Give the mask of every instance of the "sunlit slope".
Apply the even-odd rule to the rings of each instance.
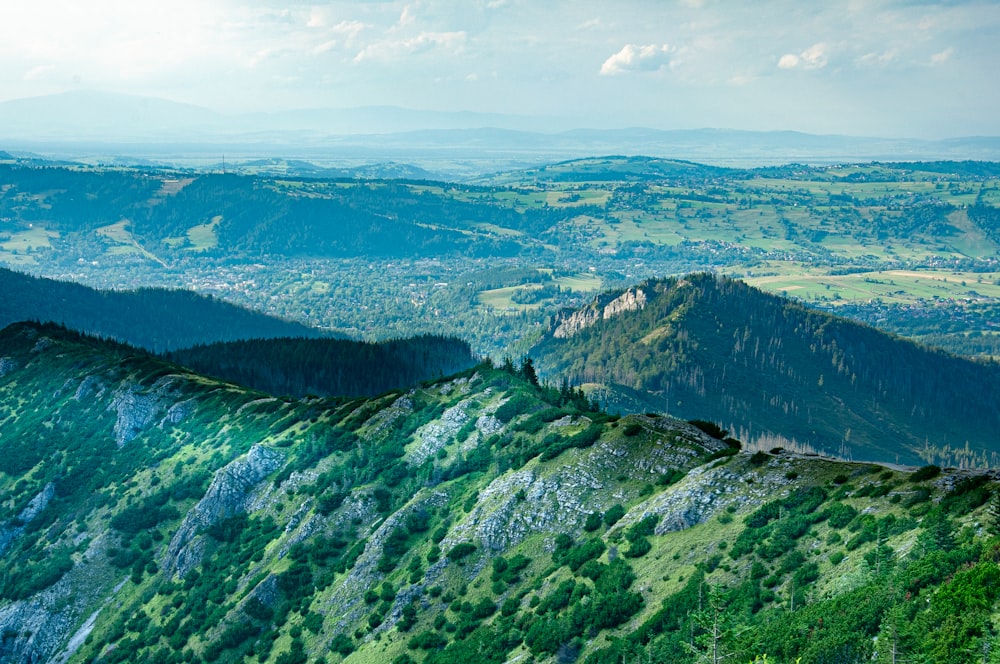
[[[786,454],[748,454],[714,425],[652,416],[611,417],[594,409],[578,391],[537,386],[532,366],[475,369],[372,399],[277,399],[203,378],[135,351],[48,326],[16,325],[0,332],[0,627],[4,660],[44,662],[428,662],[578,661],[593,664],[651,661],[695,662],[710,651],[743,662],[767,653],[771,662],[818,661],[833,651],[841,662],[869,662],[877,651],[929,658],[944,648],[960,659],[989,647],[999,578],[989,476],[922,469],[916,473]]]

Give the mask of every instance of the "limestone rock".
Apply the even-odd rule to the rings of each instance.
[[[217,472],[205,495],[187,515],[169,544],[163,565],[164,571],[175,572],[182,577],[200,562],[204,547],[201,531],[226,519],[246,512],[253,501],[255,488],[269,475],[280,467],[284,461],[283,455],[277,451],[255,444],[244,457],[238,458]]]
[[[643,290],[637,288],[628,290],[602,307],[598,301],[587,307],[578,310],[566,318],[560,321],[553,332],[554,338],[570,338],[582,330],[591,326],[600,320],[606,320],[625,312],[643,309],[647,302],[647,296]]]

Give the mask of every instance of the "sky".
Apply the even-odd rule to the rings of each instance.
[[[0,101],[86,89],[157,97],[199,105],[225,113],[386,105],[428,110],[489,112],[554,118],[567,128],[644,126],[665,129],[717,128],[802,131],[821,134],[929,138],[1000,134],[1000,1],[838,0],[786,0],[746,2],[723,0],[396,0],[279,2],[275,0],[5,0],[0,25]]]

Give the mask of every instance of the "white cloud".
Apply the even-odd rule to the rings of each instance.
[[[628,72],[645,71],[655,71],[669,64],[669,54],[671,50],[669,44],[657,45],[653,44],[647,45],[640,45],[626,44],[621,50],[607,58],[600,68],[600,75],[614,75]]]
[[[792,54],[783,54],[778,62],[778,67],[784,69],[793,69],[799,66],[800,60],[799,56]]]
[[[399,20],[399,25],[404,26],[413,24],[415,21],[415,16],[412,8],[410,5],[406,5],[402,11]]]
[[[385,40],[368,45],[355,56],[354,62],[358,63],[368,60],[392,60],[408,55],[442,49],[455,53],[459,51],[468,38],[463,30],[453,32],[423,32],[414,37],[400,40]]]
[[[897,49],[891,49],[880,53],[878,52],[870,52],[858,58],[856,62],[860,67],[883,67],[897,60],[899,53]]]
[[[782,69],[805,69],[809,70],[820,69],[828,64],[827,46],[823,43],[818,43],[811,46],[799,54],[792,54],[790,53],[782,55],[778,62],[778,67]]]
[[[50,73],[56,71],[57,67],[54,65],[49,64],[47,65],[40,65],[33,68],[24,73],[23,80],[28,81],[34,81],[43,78]]]
[[[948,47],[942,51],[932,55],[930,60],[932,65],[940,65],[949,61],[955,53],[954,48]]]

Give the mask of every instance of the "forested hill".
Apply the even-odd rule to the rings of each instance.
[[[275,395],[370,396],[465,370],[478,363],[468,344],[458,339],[426,335],[419,337],[375,343],[335,339],[310,339],[296,338],[243,340],[198,346],[167,353],[169,359],[201,373],[217,377]]]
[[[201,344],[238,339],[287,336],[316,337],[320,334],[311,328],[265,315],[209,297],[182,290],[142,289],[131,291],[99,291],[78,284],[34,277],[0,267],[0,327],[27,320],[56,322],[90,334],[110,338],[157,352]]]
[[[72,664],[187,663],[503,664],[509,662],[604,664],[730,662],[835,662],[912,661],[964,664],[1000,648],[992,627],[1000,616],[1000,505],[991,476],[925,467],[915,472],[794,455],[741,452],[710,425],[648,415],[612,416],[595,409],[579,391],[539,385],[529,368],[478,366],[466,372],[368,399],[280,399],[199,376],[135,350],[48,325],[17,324],[0,333],[0,661]]]
[[[976,363],[931,350],[871,328],[770,295],[728,278],[702,274],[684,278],[650,281],[627,291],[606,294],[584,310],[565,314],[532,352],[541,373],[579,383],[598,383],[611,389],[603,397],[614,400],[613,394],[637,389],[643,406],[685,417],[703,417],[721,422],[745,440],[756,440],[771,446],[789,445],[790,441],[857,458],[907,462],[938,461],[953,464],[998,462],[996,432],[1000,426],[1000,365]]]

